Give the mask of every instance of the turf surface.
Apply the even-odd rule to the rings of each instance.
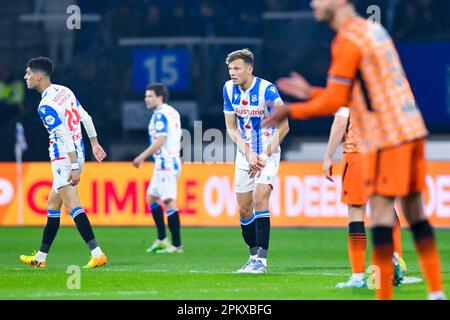
[[[239,228],[182,228],[182,237],[185,250],[184,254],[148,254],[144,251],[151,243],[155,234],[155,228],[99,227],[93,229],[101,246],[108,256],[108,265],[97,269],[81,269],[80,289],[69,289],[67,284],[76,285],[76,273],[68,273],[68,266],[84,266],[89,258],[89,252],[75,228],[66,227],[60,229],[47,260],[47,269],[39,269],[23,265],[19,259],[19,254],[29,254],[41,244],[42,227],[2,227],[0,231],[0,299],[166,299],[170,300],[201,299],[225,300],[232,299],[349,299],[374,299],[374,291],[367,289],[335,289],[335,283],[346,280],[349,274],[347,254],[347,229],[310,229],[272,228],[269,256],[269,273],[265,275],[232,274],[245,263],[248,256]],[[441,256],[445,290],[450,293],[450,230],[436,230]],[[410,232],[406,230],[403,234],[404,257],[408,267],[407,277],[421,277]],[[405,284],[395,289],[395,299],[426,299],[426,288],[424,282]],[[370,261],[368,252],[366,262]]]

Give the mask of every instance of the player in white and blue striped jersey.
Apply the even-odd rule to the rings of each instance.
[[[275,178],[278,171],[280,159],[280,144],[289,130],[288,120],[284,121],[276,128],[265,128],[260,124],[276,105],[284,104],[276,87],[270,82],[253,75],[253,53],[247,49],[233,51],[228,55],[226,61],[231,79],[224,84],[223,91],[225,120],[228,133],[237,147],[234,188],[236,192],[243,238],[250,250],[250,257],[246,264],[236,272],[243,273],[267,273],[267,256],[269,244],[270,228],[269,200]]]
[[[146,109],[155,110],[148,125],[149,141],[150,146],[134,159],[133,165],[138,168],[148,157],[153,156],[154,160],[154,173],[147,191],[147,200],[154,219],[157,230],[157,238],[147,252],[168,253],[179,253],[183,252],[180,233],[180,222],[178,210],[176,205],[177,189],[177,181],[180,173],[181,167],[180,153],[182,132],[179,112],[168,104],[169,94],[168,88],[164,84],[156,83],[147,86],[145,96]],[[158,201],[160,199],[163,201],[166,211],[169,229],[172,235],[172,244],[170,244],[166,236],[165,224],[163,213],[163,209]]]
[[[81,127],[82,122],[87,132],[93,149],[93,153],[97,161],[102,161],[107,155],[98,142],[95,128],[91,117],[83,108],[71,90],[64,86],[52,84],[50,79],[53,68],[51,60],[45,57],[38,57],[32,59],[28,62],[25,77],[28,89],[33,89],[41,93],[42,99],[38,107],[37,111],[42,120],[44,126],[49,134],[49,153],[53,175],[53,182],[52,189],[48,198],[48,220],[43,233],[43,237],[40,249],[37,253],[30,256],[21,255],[20,259],[26,264],[45,268],[47,254],[59,228],[60,223],[61,207],[63,203],[73,219],[79,232],[91,251],[91,258],[86,267],[92,268],[104,265],[107,261],[106,256],[99,247],[88,218],[80,203],[76,186],[79,182],[85,155]]]

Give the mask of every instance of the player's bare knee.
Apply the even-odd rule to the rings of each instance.
[[[238,209],[240,216],[241,219],[245,219],[245,220],[250,218],[253,214],[253,209],[251,205],[238,205]]]
[[[254,203],[254,210],[256,211],[260,211],[267,210],[268,208],[268,199],[261,197],[256,197]]]
[[[167,210],[171,210],[176,208],[176,204],[174,200],[172,199],[166,199],[164,200],[163,201],[163,202]]]
[[[349,221],[352,222],[363,222],[365,218],[365,205],[349,205]]]

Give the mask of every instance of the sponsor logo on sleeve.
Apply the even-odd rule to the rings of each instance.
[[[45,120],[46,124],[51,126],[52,125],[55,123],[55,118],[53,116],[49,115],[45,117]]]
[[[164,129],[164,123],[161,121],[157,121],[155,124],[155,129],[159,131],[163,129]]]

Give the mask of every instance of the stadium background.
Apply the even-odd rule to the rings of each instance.
[[[151,177],[152,163],[148,162],[138,171],[129,163],[147,144],[146,126],[150,117],[143,104],[143,88],[148,81],[163,81],[170,86],[173,103],[182,114],[183,127],[194,136],[200,120],[203,129],[218,128],[225,135],[222,108],[222,85],[228,78],[225,55],[232,50],[249,47],[256,55],[255,74],[272,81],[292,70],[301,72],[314,84],[324,84],[333,32],[313,20],[307,0],[16,0],[0,2],[0,226],[0,299],[143,299],[191,300],[223,300],[374,299],[373,290],[336,289],[335,285],[349,276],[346,208],[339,201],[339,163],[336,168],[336,185],[325,181],[321,175],[321,163],[332,118],[290,123],[291,131],[282,146],[283,161],[271,202],[272,226],[295,226],[271,229],[269,273],[263,277],[233,274],[248,253],[242,239],[232,188],[233,164],[184,164],[179,188],[184,255],[144,254],[156,235],[153,220],[144,203],[144,190]],[[407,73],[431,133],[427,146],[428,172],[425,200],[426,211],[434,225],[442,228],[436,231],[442,262],[444,288],[448,294],[450,287],[450,22],[450,2],[437,0],[358,0],[358,10],[366,18],[369,5],[380,7],[381,21],[394,37]],[[24,89],[23,75],[27,59],[48,54],[55,62],[54,82],[70,87],[94,119],[101,143],[109,154],[106,163],[96,164],[89,149],[79,191],[101,246],[108,256],[108,266],[94,270],[79,269],[88,259],[88,252],[66,211],[62,216],[60,229],[48,258],[46,270],[22,265],[18,257],[38,247],[46,217],[46,201],[52,177],[48,157],[48,137],[36,112],[40,94]],[[407,278],[420,281],[422,277],[411,234],[403,231],[403,254],[408,266]],[[21,188],[15,158],[15,124],[23,123],[28,147],[23,156]],[[426,299],[425,282],[410,282],[395,288],[395,299]],[[67,30],[67,6],[77,4],[81,10],[81,30]],[[192,141],[191,162],[209,143]],[[71,280],[78,267],[81,285],[75,289]],[[177,309],[164,306],[165,318],[173,317]],[[149,307],[146,301],[145,310],[161,309],[160,301]],[[370,265],[371,245],[367,247],[366,262]],[[274,306],[273,316],[278,318],[281,307]],[[298,306],[295,300],[289,307],[298,312]],[[335,314],[336,308],[327,308]]]
[[[153,223],[144,204],[143,189],[150,178],[151,163],[138,171],[131,167],[130,161],[147,143],[146,125],[150,116],[144,108],[143,99],[145,85],[152,81],[164,81],[171,89],[171,101],[180,111],[184,128],[194,135],[194,121],[202,120],[202,129],[219,128],[225,135],[222,108],[222,85],[228,78],[224,57],[232,50],[248,47],[256,54],[255,74],[272,81],[292,70],[302,73],[314,84],[324,84],[329,59],[332,30],[313,21],[308,0],[222,1],[195,0],[185,1],[173,0],[157,1],[18,0],[0,3],[0,89],[1,107],[0,142],[0,225],[41,225],[45,223],[45,204],[51,176],[47,150],[48,138],[36,113],[40,95],[23,87],[24,66],[29,58],[40,55],[49,55],[55,62],[54,82],[70,87],[93,117],[101,142],[108,154],[108,164],[87,164],[80,187],[83,205],[90,211],[93,223],[97,225],[148,225]],[[361,15],[368,17],[373,12],[366,10],[373,4],[381,9],[381,21],[395,38],[407,74],[431,133],[428,145],[428,189],[425,199],[428,213],[437,226],[450,227],[450,25],[448,17],[450,5],[447,1],[360,0],[357,5]],[[338,201],[339,185],[328,184],[321,177],[320,165],[332,119],[326,118],[304,122],[291,122],[291,130],[283,145],[279,192],[273,195],[274,226],[346,226],[345,208]],[[225,164],[217,165],[185,164],[180,185],[179,205],[182,210],[182,223],[186,225],[203,225],[238,226],[238,219],[231,193],[233,166]],[[14,150],[16,121],[24,125],[28,148],[23,155],[23,194],[18,193]],[[81,9],[81,29],[68,31],[66,7],[76,3]],[[205,149],[207,142],[193,142],[192,150]],[[7,94],[12,87],[18,91],[14,98]],[[72,224],[66,214],[62,224]],[[94,160],[88,149],[87,160]]]

